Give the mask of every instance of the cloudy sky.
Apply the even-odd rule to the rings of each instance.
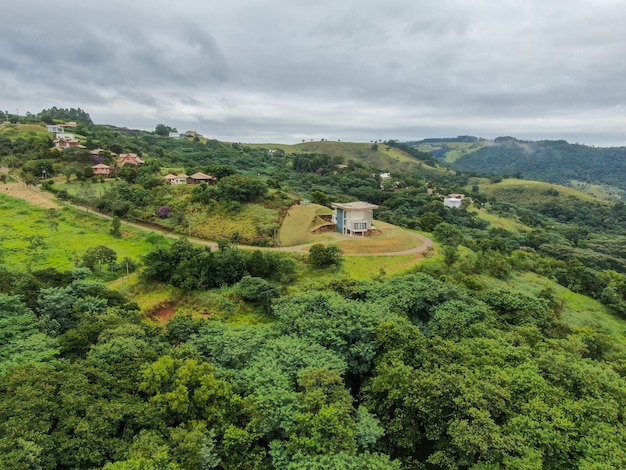
[[[622,0],[235,0],[224,1],[182,0],[61,0],[57,1],[21,0],[3,5],[0,16],[0,109],[35,113],[47,107],[81,107],[97,122],[153,130],[158,122],[227,141],[296,143],[305,138],[365,142],[380,139],[406,140],[467,134],[490,138],[507,135],[530,139],[560,139],[601,146],[626,144],[626,1]]]

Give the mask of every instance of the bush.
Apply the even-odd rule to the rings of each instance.
[[[160,206],[156,211],[156,216],[161,219],[163,219],[168,218],[171,211],[171,208],[168,206]]]
[[[334,265],[338,265],[341,261],[342,250],[336,245],[330,243],[327,247],[321,244],[315,244],[310,248],[309,255],[309,264],[314,268],[319,269],[328,267]]]

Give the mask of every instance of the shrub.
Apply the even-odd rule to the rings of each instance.
[[[156,210],[156,214],[158,218],[163,219],[168,218],[171,211],[171,208],[168,206],[161,206]]]

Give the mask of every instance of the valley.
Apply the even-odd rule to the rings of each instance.
[[[168,134],[163,123],[150,132],[93,123],[86,112],[55,108],[0,127],[0,443],[0,468],[103,468],[108,470],[217,468],[226,469],[312,469],[343,468],[389,470],[420,468],[624,468],[626,459],[626,208],[617,191],[625,177],[615,149],[592,151],[559,141],[536,143],[501,138],[489,143],[469,136],[416,142],[374,141],[367,143],[307,141],[294,145],[221,142],[194,132]],[[572,175],[581,157],[595,159],[596,170],[583,165],[575,179]],[[74,137],[57,139],[45,126],[62,127]],[[605,167],[601,155],[613,155],[613,165]],[[454,207],[443,204],[453,195]]]

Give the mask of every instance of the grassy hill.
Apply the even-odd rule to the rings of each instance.
[[[397,148],[380,143],[374,148],[372,143],[363,143],[328,141],[313,141],[293,145],[277,144],[246,144],[253,148],[279,149],[288,154],[306,153],[327,155],[334,158],[337,162],[346,163],[350,160],[358,162],[368,167],[372,167],[384,171],[400,172],[415,169],[416,165],[424,169],[437,171],[437,168],[418,159]]]
[[[626,200],[626,147],[601,148],[569,143],[563,140],[545,141],[524,141],[509,137],[500,137],[493,140],[477,139],[473,142],[459,141],[455,139],[430,139],[410,143],[421,150],[430,152],[434,156],[460,170],[489,174],[518,175],[526,179],[555,183],[575,187],[611,200]]]
[[[584,192],[571,188],[565,186],[537,181],[530,181],[513,178],[508,178],[496,183],[490,183],[487,179],[471,180],[475,182],[483,182],[478,184],[480,191],[496,198],[525,206],[530,204],[546,202],[548,200],[561,199],[566,198],[571,200],[590,201],[596,201],[599,199]]]

